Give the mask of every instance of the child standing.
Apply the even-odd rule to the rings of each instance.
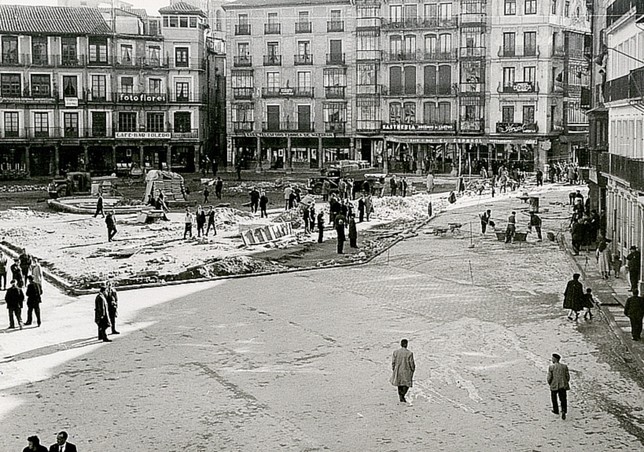
[[[591,288],[587,288],[583,300],[583,307],[586,308],[586,312],[584,314],[584,319],[587,320],[592,320],[592,313],[591,309],[595,306],[595,302],[592,295],[592,290]]]

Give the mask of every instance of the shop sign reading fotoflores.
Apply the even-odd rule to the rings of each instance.
[[[162,103],[166,102],[166,94],[155,94],[143,93],[137,94],[123,93],[119,93],[119,102],[138,103]]]

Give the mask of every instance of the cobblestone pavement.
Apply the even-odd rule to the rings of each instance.
[[[640,450],[644,444],[644,393],[641,372],[628,358],[629,352],[612,334],[608,323],[599,314],[591,321],[569,322],[561,306],[563,288],[577,266],[555,241],[535,242],[532,234],[525,243],[503,244],[491,234],[480,236],[477,214],[489,206],[499,227],[511,209],[516,209],[520,231],[527,222],[526,205],[512,199],[450,211],[436,218],[428,227],[460,221],[463,231],[438,237],[421,230],[419,235],[397,245],[368,265],[221,282],[187,295],[171,296],[159,289],[123,292],[121,335],[111,344],[90,346],[52,366],[51,374],[10,379],[9,372],[47,364],[69,350],[47,348],[24,351],[0,362],[0,405],[6,403],[0,426],[0,450],[20,450],[29,434],[38,433],[49,445],[58,429],[67,429],[82,451],[152,450],[181,451],[327,450],[332,451],[559,451]],[[546,372],[551,353],[559,352],[572,371],[569,417],[565,422],[550,412]],[[389,384],[391,354],[402,337],[408,337],[418,367],[407,405],[398,403],[396,389]],[[568,207],[558,203],[568,192],[547,191],[542,194],[544,229],[558,233]],[[69,303],[77,309],[93,310],[90,297]],[[82,338],[96,334],[90,324],[76,332]],[[65,330],[50,332],[71,341]]]

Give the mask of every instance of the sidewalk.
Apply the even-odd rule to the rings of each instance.
[[[631,294],[627,273],[622,273],[619,278],[612,276],[608,279],[603,279],[599,271],[595,256],[595,249],[582,249],[577,257],[571,251],[571,235],[567,230],[562,236],[567,251],[579,269],[585,286],[590,286],[596,299],[601,303],[600,308],[602,313],[606,318],[616,336],[630,352],[643,371],[644,369],[644,343],[632,341],[630,321],[624,314],[624,307],[626,300]]]

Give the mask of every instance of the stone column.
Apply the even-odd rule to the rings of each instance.
[[[291,138],[289,135],[287,138],[287,147],[285,153],[285,170],[288,171],[292,171],[291,158]]]
[[[59,146],[57,143],[54,147],[54,166],[53,171],[55,176],[60,176],[60,161],[59,150]]]
[[[262,168],[262,154],[261,137],[257,136],[259,137],[256,137],[256,150],[258,162],[257,164],[258,172],[261,172]],[[270,169],[271,160],[271,156],[269,151],[267,154],[268,168]]]
[[[166,145],[166,152],[167,166],[167,170],[170,171],[172,170],[171,159],[171,147],[170,145]]]
[[[383,172],[384,174],[388,174],[388,162],[389,156],[386,137],[384,138],[383,139],[383,150],[382,154],[383,166]]]
[[[322,142],[322,138],[318,138],[318,168],[322,169],[323,168],[324,160],[324,155]]]
[[[145,171],[144,149],[144,148],[143,144],[138,146],[139,150],[139,163],[141,167],[142,170]]]
[[[89,160],[88,162],[89,155],[88,150],[88,146],[87,144],[83,144],[83,154],[84,166],[83,171],[87,171]]]
[[[116,169],[116,146],[114,145],[111,146],[112,152],[112,164],[114,169]]]
[[[25,146],[25,169],[27,173],[30,173],[30,145],[26,145],[28,146]]]

